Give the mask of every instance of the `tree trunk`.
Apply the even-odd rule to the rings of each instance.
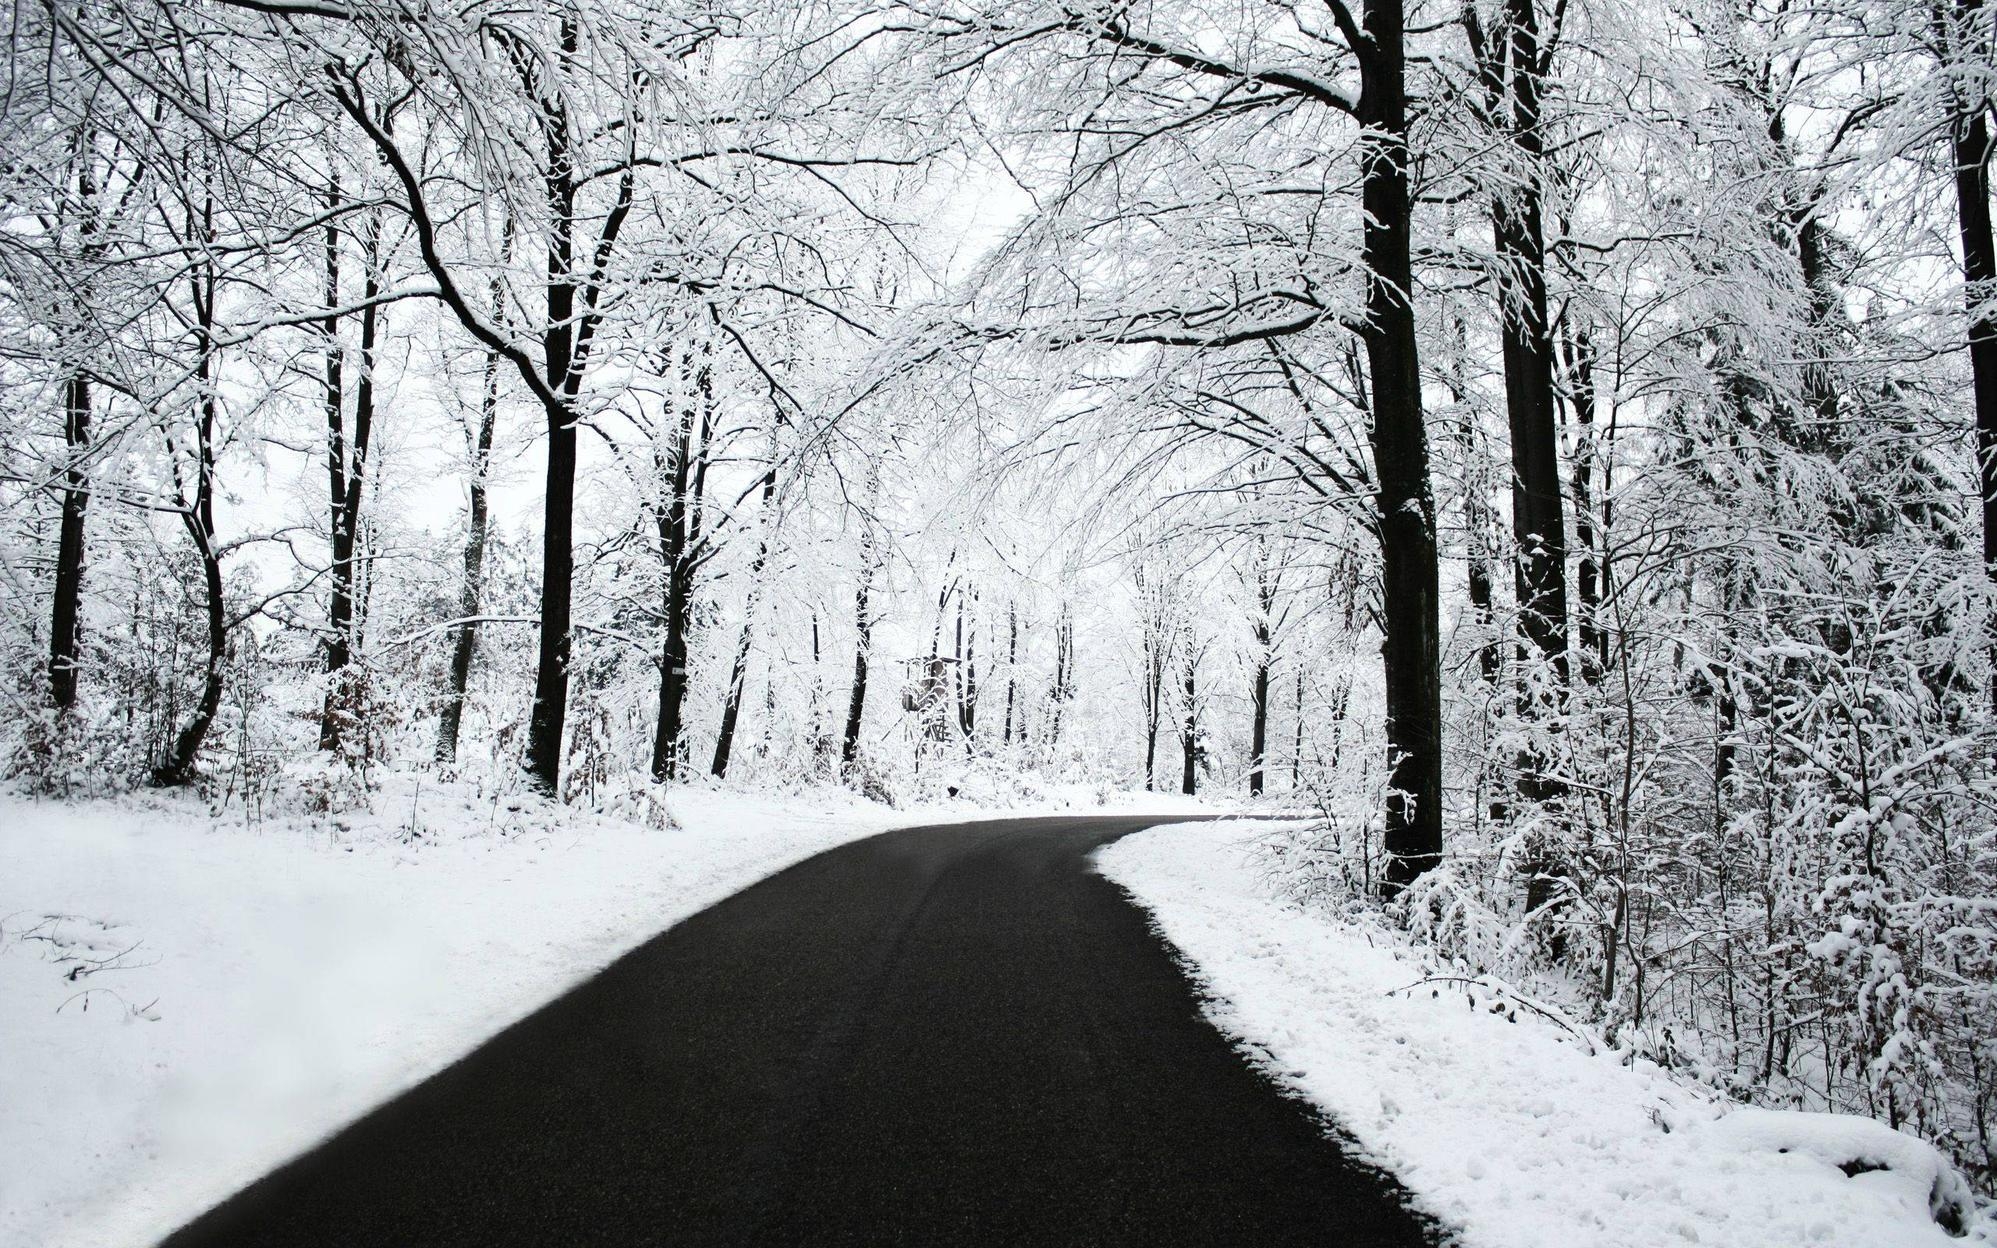
[[[730,761],[746,680],[746,672],[751,650],[754,618],[768,556],[768,527],[759,538],[757,552],[749,570],[750,586],[744,608],[744,618],[733,660],[710,773],[718,778],[725,777]],[[768,525],[775,493],[776,473],[773,467],[764,475],[761,496],[761,513],[764,525]]]
[[[1068,607],[1064,605],[1057,620],[1056,633],[1056,666],[1052,702],[1049,740],[1050,746],[1057,745],[1060,739],[1064,709],[1073,694],[1073,620]]]
[[[1019,634],[1016,603],[1008,603],[1008,638],[1003,733],[1004,746],[1009,750],[1013,743],[1016,687],[1016,670]]]
[[[464,573],[459,609],[464,622],[456,632],[452,654],[449,691],[440,716],[436,758],[439,763],[456,762],[464,702],[477,643],[478,625],[474,619],[482,609],[483,571],[489,522],[488,477],[498,402],[499,355],[488,351],[485,364],[479,422],[472,449],[467,535],[463,557]],[[504,229],[502,255],[509,255],[513,224],[509,216]],[[496,311],[501,305],[502,291],[496,281],[491,292]]]
[[[731,759],[733,742],[737,730],[752,642],[752,627],[746,614],[730,670],[730,675],[710,769],[711,774],[718,778],[725,778]]]
[[[370,302],[361,313],[361,330],[351,439],[343,425],[342,352],[337,339],[339,317],[328,315],[324,330],[327,339],[326,398],[332,562],[329,570],[330,594],[325,664],[329,682],[321,718],[320,749],[338,750],[355,707],[347,671],[354,657],[356,578],[355,556],[374,407],[373,369],[380,310]],[[379,294],[377,231],[369,227],[364,245],[364,300],[371,300]],[[327,295],[329,307],[337,307],[339,299],[337,229],[329,223],[326,233]],[[338,201],[337,183],[331,197]]]
[[[1492,225],[1500,278],[1497,283],[1512,468],[1513,528],[1517,551],[1515,578],[1521,630],[1539,662],[1552,672],[1557,706],[1569,680],[1564,493],[1560,463],[1551,329],[1547,310],[1542,200],[1539,179],[1545,156],[1540,126],[1542,59],[1534,0],[1506,0],[1501,45],[1486,49],[1486,73],[1493,104],[1517,165],[1505,186],[1492,197]],[[1535,750],[1523,760],[1518,784],[1523,797],[1538,803],[1558,802],[1565,788],[1552,772],[1552,760]],[[1527,679],[1521,679],[1520,710],[1528,719],[1541,717],[1547,710]]]
[[[1152,791],[1155,787],[1156,750],[1161,719],[1158,695],[1154,692],[1148,701],[1146,725],[1145,778],[1145,791]]]
[[[81,593],[85,562],[85,519],[90,487],[82,462],[89,449],[91,406],[90,381],[78,372],[67,379],[64,388],[65,443],[67,456],[64,478],[52,614],[49,674],[52,704],[59,710],[69,710],[76,701],[81,633]]]
[[[573,516],[578,437],[576,404],[581,385],[574,271],[575,173],[567,113],[559,95],[547,97],[540,122],[548,153],[543,182],[551,226],[547,243],[545,317],[542,339],[548,445],[544,498],[541,603],[534,696],[524,762],[532,786],[548,797],[559,797],[572,637]],[[581,44],[577,19],[565,10],[559,39],[564,57],[572,60]],[[606,223],[604,244],[615,234],[611,224]]]
[[[874,570],[874,556],[867,529],[862,531],[860,575],[855,597],[856,643],[853,678],[841,750],[841,769],[850,774],[858,759],[858,751],[866,698],[872,629],[869,601]]]
[[[153,782],[159,786],[184,784],[194,778],[200,750],[218,711],[222,693],[227,641],[223,577],[215,535],[213,505],[216,452],[214,441],[218,413],[213,373],[216,278],[211,269],[196,279],[192,297],[198,354],[195,376],[197,397],[194,498],[183,501],[182,522],[196,546],[202,567],[206,597],[205,610],[208,643],[202,691],[194,711],[154,769]]]
[[[329,492],[328,517],[331,556],[326,634],[323,640],[324,667],[328,680],[322,703],[319,749],[331,751],[340,747],[341,725],[339,679],[350,659],[347,623],[351,613],[351,533],[343,534],[341,523],[345,512],[347,457],[344,428],[345,417],[344,350],[340,341],[340,235],[337,214],[341,201],[340,183],[335,176],[327,187],[328,219],[323,231],[324,297],[328,312],[320,325],[325,349],[322,382]]]
[[[651,766],[652,780],[660,783],[678,776],[682,746],[684,701],[688,683],[689,641],[696,566],[700,552],[707,448],[712,417],[711,382],[706,360],[697,360],[690,345],[682,352],[681,369],[687,402],[680,413],[673,443],[664,458],[654,451],[654,468],[667,494],[656,514],[665,591],[663,605],[666,629],[661,665],[659,708]]]
[[[1983,96],[1971,100],[1958,101],[1950,129],[1962,259],[1975,410],[1975,430],[1982,498],[1983,552],[1987,576],[1997,585],[1997,318],[1989,309],[1997,296],[1997,240],[1993,240],[1989,169],[1993,146]],[[1983,8],[1983,0],[1959,0],[1956,11],[1963,30],[1977,28]],[[1986,629],[1993,673],[1997,673],[1997,611],[1992,611]],[[1997,676],[1993,676],[1991,691],[1993,707],[1997,707]]]
[[[663,647],[658,714],[651,763],[651,777],[656,782],[663,782],[677,777],[684,703],[688,674],[687,604],[679,576],[669,575],[665,601],[666,633]]]
[[[1602,624],[1602,579],[1599,561],[1594,470],[1597,460],[1593,421],[1596,397],[1594,373],[1594,347],[1584,328],[1568,335],[1568,362],[1570,402],[1576,428],[1573,474],[1576,540],[1579,552],[1576,576],[1580,676],[1587,685],[1598,685],[1607,669],[1607,636]]]
[[[1198,729],[1196,675],[1196,661],[1189,649],[1183,682],[1184,716],[1182,730],[1182,765],[1181,794],[1194,795],[1196,791],[1198,752]]]
[[[1291,761],[1291,792],[1300,791],[1303,787],[1301,782],[1302,764],[1305,745],[1305,676],[1301,661],[1295,675],[1294,685],[1295,719],[1293,749]]]
[[[978,691],[975,661],[976,623],[974,616],[969,634],[965,633],[964,618],[965,601],[972,595],[968,591],[959,599],[956,622],[958,685],[958,726],[968,750],[974,748]]]
[[[1144,684],[1146,740],[1145,761],[1145,788],[1149,792],[1155,788],[1157,743],[1161,731],[1163,715],[1163,690],[1168,657],[1158,606],[1154,603],[1147,606],[1144,628]]]
[[[558,794],[568,681],[572,590],[572,520],[576,455],[576,430],[573,422],[563,416],[549,421],[540,612],[534,703],[530,719],[525,766],[534,787],[548,797]]]
[[[1257,623],[1256,632],[1258,647],[1251,690],[1252,723],[1251,730],[1251,767],[1248,779],[1249,795],[1260,796],[1264,789],[1264,780],[1271,671],[1269,628],[1265,617]]]
[[[1385,818],[1386,888],[1396,892],[1439,861],[1442,845],[1442,784],[1439,596],[1434,505],[1429,482],[1429,457],[1422,406],[1417,333],[1409,299],[1412,286],[1411,224],[1404,69],[1404,10],[1402,0],[1366,0],[1359,119],[1367,137],[1362,171],[1363,259],[1368,276],[1364,336],[1372,394],[1372,446],[1379,495],[1386,741],[1390,770]]]

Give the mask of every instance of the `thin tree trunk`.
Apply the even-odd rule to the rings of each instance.
[[[688,388],[688,404],[682,409],[668,463],[655,458],[655,465],[669,494],[656,514],[665,587],[664,610],[666,629],[661,666],[659,708],[651,766],[652,780],[661,782],[678,777],[682,747],[684,702],[689,678],[689,641],[696,562],[700,551],[706,458],[712,415],[709,371],[705,360],[696,361],[690,345],[682,354],[682,376]]]
[[[1252,738],[1251,742],[1252,766],[1249,777],[1249,791],[1251,796],[1260,796],[1264,789],[1264,778],[1270,683],[1270,663],[1264,659],[1257,662],[1252,691]]]
[[[1248,784],[1250,796],[1259,796],[1264,791],[1270,702],[1270,686],[1275,626],[1275,604],[1281,576],[1280,570],[1271,573],[1267,545],[1259,542],[1255,568],[1255,613],[1252,623],[1255,647],[1254,670],[1251,687],[1251,763]]]
[[[761,514],[765,528],[759,538],[757,552],[749,568],[750,586],[744,608],[744,617],[733,661],[711,768],[713,776],[726,777],[738,724],[752,642],[753,623],[768,555],[768,526],[776,488],[776,471],[773,467],[764,474],[761,495]]]
[[[812,677],[810,735],[814,764],[821,769],[830,760],[833,739],[825,718],[826,690],[822,672],[823,653],[819,614],[815,606],[811,612],[811,665]]]
[[[1404,65],[1404,8],[1402,0],[1368,0],[1364,7],[1359,120],[1367,137],[1362,170],[1363,258],[1368,277],[1363,335],[1371,386],[1372,446],[1378,488],[1384,637],[1383,650],[1389,791],[1385,814],[1386,888],[1397,892],[1436,863],[1442,850],[1442,783],[1439,597],[1435,518],[1421,396],[1419,346],[1412,310],[1411,220]]]
[[[1305,677],[1303,666],[1300,661],[1294,679],[1295,701],[1295,723],[1293,747],[1291,762],[1291,792],[1301,791],[1302,787],[1301,778],[1303,757],[1305,745]]]
[[[222,694],[227,642],[223,576],[215,534],[213,507],[216,449],[214,443],[218,412],[213,372],[216,277],[208,268],[194,282],[192,303],[197,337],[196,391],[197,395],[194,498],[183,500],[182,521],[197,549],[202,568],[206,598],[205,615],[208,643],[201,695],[193,712],[153,771],[153,782],[162,786],[181,785],[193,779],[201,747],[219,709]],[[212,238],[212,203],[204,211],[201,235]]]
[[[1005,704],[1003,728],[1003,741],[1008,751],[1012,745],[1014,737],[1014,717],[1016,690],[1016,670],[1019,634],[1016,603],[1008,602],[1008,642],[1006,664]]]
[[[328,317],[329,350],[327,407],[332,537],[331,598],[328,622],[327,668],[329,685],[321,723],[321,749],[338,750],[342,743],[344,730],[355,709],[347,670],[352,662],[357,631],[356,586],[360,579],[355,560],[361,521],[362,498],[374,415],[374,362],[381,310],[371,302],[380,293],[378,234],[371,221],[365,229],[363,297],[368,302],[360,314],[359,371],[355,380],[352,437],[343,439],[336,317]],[[329,226],[328,251],[329,305],[337,302],[336,236]]]
[[[340,183],[335,175],[327,186],[328,218],[323,231],[324,297],[328,311],[321,324],[325,352],[322,381],[329,493],[328,515],[331,562],[328,579],[327,632],[323,642],[327,686],[322,703],[319,749],[338,750],[341,736],[340,678],[350,659],[347,624],[351,614],[352,533],[342,532],[346,496],[347,453],[345,437],[344,349],[340,341],[340,229],[337,214],[341,204]]]
[[[733,743],[738,724],[752,642],[752,627],[746,615],[734,655],[714,752],[710,767],[711,774],[718,778],[725,778],[731,759]],[[753,608],[753,599],[748,605]]]
[[[1073,620],[1068,607],[1064,605],[1058,618],[1056,630],[1056,668],[1051,710],[1050,745],[1057,745],[1060,740],[1064,709],[1073,694]]]
[[[1145,769],[1145,789],[1150,792],[1155,786],[1156,752],[1161,720],[1161,689],[1155,685],[1149,691],[1147,699]]]
[[[1573,470],[1576,542],[1580,552],[1576,572],[1580,676],[1587,685],[1599,684],[1607,669],[1607,637],[1602,625],[1601,586],[1597,531],[1594,469],[1597,461],[1594,431],[1595,385],[1593,344],[1585,329],[1568,334],[1570,402],[1577,431]]]
[[[966,599],[971,598],[971,590],[959,599],[956,622],[958,671],[958,714],[959,728],[968,749],[973,747],[975,738],[978,686],[975,662],[976,622],[973,617],[970,633],[965,632],[964,610]]]
[[[841,749],[841,770],[850,774],[857,762],[867,689],[872,623],[869,602],[875,568],[870,529],[862,528],[860,573],[855,599],[856,643],[853,678]]]
[[[1196,675],[1196,659],[1189,648],[1183,681],[1184,715],[1182,730],[1182,765],[1181,794],[1194,796],[1197,787],[1198,729]]]
[[[489,523],[488,480],[498,404],[499,354],[489,350],[485,361],[479,421],[472,445],[467,535],[463,557],[464,574],[459,607],[464,622],[456,632],[451,661],[449,690],[440,715],[436,757],[439,763],[455,763],[457,756],[463,709],[477,644],[478,626],[474,619],[482,611],[484,565]],[[501,263],[510,261],[514,227],[510,213],[503,221]],[[497,323],[504,312],[503,287],[495,278],[490,289],[492,316]]]
[[[59,710],[69,710],[76,701],[81,635],[81,594],[85,563],[85,519],[89,496],[89,482],[82,463],[89,450],[91,406],[90,380],[79,372],[69,377],[64,386],[65,442],[66,457],[52,617],[49,673],[52,704]]]
[[[1340,678],[1336,696],[1331,706],[1332,736],[1328,761],[1331,769],[1335,771],[1340,761],[1353,678],[1348,674]]]

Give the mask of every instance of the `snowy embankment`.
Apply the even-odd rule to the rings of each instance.
[[[431,1074],[654,933],[764,876],[822,849],[936,812],[899,812],[832,796],[769,801],[695,790],[668,802],[677,827],[666,831],[393,778],[368,813],[329,821],[214,819],[195,801],[143,796],[81,805],[0,797],[0,1245],[107,1247],[147,1243],[389,1096]]]
[[[1264,884],[1244,847],[1257,833],[1232,824],[1153,828],[1102,850],[1099,869],[1146,907],[1209,995],[1209,1016],[1276,1080],[1317,1106],[1472,1248],[1644,1248],[1695,1243],[1751,1248],[1908,1248],[1957,1244],[1930,1215],[1967,1212],[1968,1190],[1929,1145],[1868,1119],[1747,1109],[1734,1111],[1644,1062],[1626,1066],[1615,1054],[1591,1055],[1592,1042],[1488,991],[1441,979],[1391,937],[1285,904]]]

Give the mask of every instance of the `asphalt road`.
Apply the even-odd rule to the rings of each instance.
[[[1392,1180],[1350,1159],[1303,1106],[1278,1094],[1199,1014],[1196,993],[1140,910],[1086,865],[1090,851],[1158,818],[1047,818],[908,829],[857,842],[805,861],[672,928],[457,1063],[251,1186],[165,1241],[174,1247],[283,1245],[396,1246],[811,1244],[1416,1245],[1437,1241]]]

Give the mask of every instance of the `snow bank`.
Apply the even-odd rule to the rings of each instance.
[[[1469,1248],[1646,1248],[1690,1243],[1753,1248],[1935,1248],[1956,1243],[1930,1217],[1931,1194],[1961,1183],[1924,1144],[1877,1124],[1836,1117],[1727,1109],[1644,1062],[1629,1067],[1487,986],[1437,979],[1393,940],[1282,903],[1263,885],[1242,846],[1254,833],[1234,824],[1155,828],[1121,840],[1099,854],[1100,870],[1146,906],[1210,995],[1208,1015],[1277,1080],[1325,1111],[1370,1159],[1396,1174],[1426,1209],[1460,1231]],[[1839,1165],[1855,1161],[1887,1167],[1849,1179]]]
[[[347,826],[270,821],[257,828],[217,825],[198,804],[152,796],[76,805],[0,797],[0,1245],[106,1247],[150,1242],[288,1156],[435,1071],[656,932],[783,866],[838,843],[910,820],[909,815],[822,794],[779,802],[697,791],[675,793],[668,804],[680,826],[665,832],[526,803],[508,804],[402,779]]]
[[[1786,1154],[1840,1171],[1854,1183],[1881,1187],[1890,1200],[1908,1208],[1924,1205],[1936,1223],[1959,1231],[1967,1226],[1975,1212],[1975,1197],[1966,1180],[1934,1146],[1873,1119],[1846,1114],[1773,1110],[1751,1107],[1736,1109],[1704,1129],[1707,1138],[1720,1147],[1741,1153]]]

